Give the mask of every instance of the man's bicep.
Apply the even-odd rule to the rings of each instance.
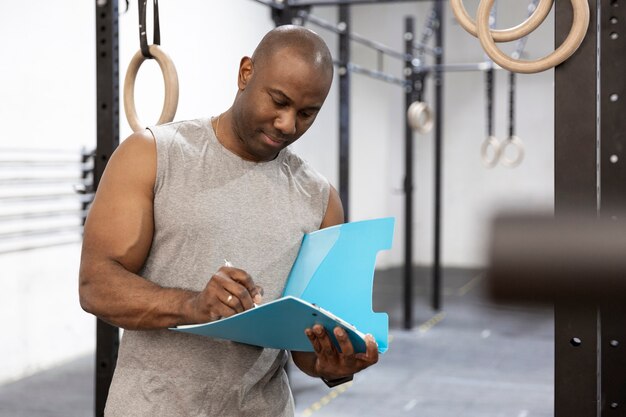
[[[112,156],[100,182],[96,196],[90,210],[85,226],[83,250],[83,258],[94,262],[110,260],[118,262],[131,272],[137,272],[142,266],[149,251],[153,234],[153,191],[156,172],[156,148],[153,140],[149,133],[133,135],[121,144]]]
[[[320,226],[320,229],[344,223],[344,213],[342,203],[340,199],[339,195],[336,189],[332,186],[330,186],[330,191],[328,204],[324,218]]]

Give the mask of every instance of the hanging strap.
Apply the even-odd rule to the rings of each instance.
[[[516,76],[514,72],[510,72],[509,75],[509,138],[515,136],[515,90]]]
[[[149,46],[147,40],[146,12],[148,0],[138,0],[139,12],[139,25],[140,45],[143,56],[147,58],[153,58],[149,51]],[[153,44],[160,45],[160,30],[158,6],[158,0],[153,0]]]
[[[486,97],[487,129],[487,136],[494,136],[494,122],[493,118],[494,104],[494,81],[495,71],[492,67],[485,72],[486,86]]]

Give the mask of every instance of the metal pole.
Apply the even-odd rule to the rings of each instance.
[[[407,112],[410,105],[415,99],[415,84],[416,79],[412,61],[406,60],[404,69],[407,85],[405,89],[405,147],[404,151],[405,157],[405,177],[404,182],[405,204],[404,265],[403,275],[404,295],[404,329],[411,329],[413,325],[413,216],[413,133],[409,124]],[[413,17],[406,17],[404,34],[405,48],[408,53],[412,53],[413,49],[414,29],[414,21]]]
[[[599,116],[599,148],[598,161],[600,172],[600,188],[599,215],[608,220],[624,220],[626,216],[626,195],[624,191],[626,184],[626,139],[624,135],[626,128],[626,83],[624,76],[626,65],[626,51],[625,32],[626,11],[624,2],[610,1],[602,1],[598,10],[599,62],[598,104]],[[623,351],[626,344],[626,330],[623,325],[626,318],[626,309],[622,300],[618,302],[606,302],[602,304],[600,311],[601,329],[599,341],[601,352],[600,385],[603,391],[600,400],[602,406],[602,416],[624,415],[626,411],[626,356]]]
[[[560,217],[573,209],[590,217],[596,217],[599,199],[597,155],[598,135],[597,81],[598,67],[597,7],[599,0],[589,0],[591,15],[588,33],[579,50],[567,61],[555,69],[555,214]],[[600,371],[600,332],[599,311],[597,306],[584,300],[558,299],[555,304],[555,417],[596,417],[600,415],[600,386],[598,378]],[[570,31],[573,13],[569,2],[557,1],[555,12],[555,45],[560,45]]]
[[[345,221],[348,222],[350,217],[349,192],[349,173],[350,169],[349,158],[350,132],[350,72],[347,67],[350,61],[350,9],[348,5],[341,5],[339,8],[339,22],[338,27],[343,28],[342,33],[339,34],[339,59],[340,65],[338,70],[339,76],[339,193],[344,209]]]
[[[435,180],[434,187],[434,237],[431,305],[434,310],[439,310],[442,308],[441,295],[441,288],[442,284],[441,273],[441,240],[442,183],[442,177],[443,117],[443,73],[441,67],[443,65],[444,21],[444,6],[442,2],[437,2],[434,7],[436,15],[435,48],[441,52],[436,57],[436,65],[434,73],[435,91],[435,119],[434,134],[435,144],[434,167],[435,172],[434,175]]]
[[[106,164],[114,150],[119,144],[119,113],[118,38],[118,0],[95,0],[96,22],[97,100],[97,147],[94,162],[94,190],[96,189],[104,171]],[[95,395],[95,416],[104,416],[104,409],[116,362],[119,343],[119,329],[98,319],[97,324]]]

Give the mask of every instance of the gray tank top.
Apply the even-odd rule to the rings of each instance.
[[[235,266],[246,270],[264,290],[264,300],[269,301],[280,297],[288,274],[297,254],[303,234],[319,229],[328,203],[329,187],[328,181],[287,148],[270,162],[256,163],[242,159],[222,146],[218,141],[208,118],[151,127],[157,146],[157,174],[154,192],[154,235],[151,249],[140,275],[162,286],[201,291],[212,275],[227,259]],[[107,401],[105,416],[234,416],[294,416],[293,401],[284,369],[287,356],[285,351],[257,347],[166,330],[150,331],[127,331],[122,336],[117,365]]]

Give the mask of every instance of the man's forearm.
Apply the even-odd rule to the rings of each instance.
[[[181,324],[193,322],[191,302],[197,293],[185,290],[161,287],[127,270],[121,265],[114,261],[103,261],[96,265],[81,266],[79,291],[81,305],[84,310],[95,315],[101,319],[124,329],[161,329],[175,326]]]

